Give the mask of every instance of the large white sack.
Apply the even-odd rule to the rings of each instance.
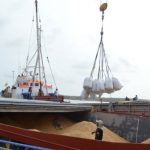
[[[105,91],[106,93],[110,93],[114,92],[112,79],[107,77],[105,80]]]
[[[81,94],[81,98],[83,99],[87,99],[89,95],[89,92],[86,90],[84,88]]]
[[[112,76],[113,88],[113,89],[117,91],[118,90],[119,90],[123,87],[117,78],[113,77]]]
[[[105,84],[104,80],[100,80],[100,83],[98,88],[101,92],[101,93],[105,91],[105,85],[103,84]]]
[[[94,81],[93,79],[92,86],[92,91],[93,93],[97,92],[97,84],[98,80],[96,78]]]
[[[92,92],[96,94],[100,94],[104,92],[105,88],[104,85],[104,81],[103,80],[99,80],[97,79],[93,81],[92,84]]]
[[[92,88],[92,78],[88,77],[84,79],[83,88],[89,90],[93,89]]]

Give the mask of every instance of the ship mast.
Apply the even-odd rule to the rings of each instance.
[[[48,82],[46,82],[45,73],[43,61],[41,49],[41,25],[39,28],[39,24],[40,20],[39,22],[38,9],[38,2],[39,1],[35,0],[35,4],[36,16],[36,26],[37,40],[37,55],[35,65],[33,77],[33,83],[37,74],[36,73],[38,67],[38,72],[40,83],[40,90],[42,91],[41,75],[41,66],[42,64],[42,69],[44,74],[45,84]],[[47,88],[46,86],[46,90],[48,94]]]

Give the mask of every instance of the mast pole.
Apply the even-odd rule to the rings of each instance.
[[[39,27],[39,22],[38,18],[39,20],[38,13],[38,2],[39,1],[35,0],[35,4],[36,14],[36,25],[37,39],[37,55],[36,62],[34,70],[33,83],[35,79],[36,70],[38,66],[39,70],[39,74],[40,86],[40,91],[42,86],[41,83],[41,71],[40,66],[41,68],[40,61],[40,50],[41,52],[40,48],[41,50],[40,38],[40,34],[41,30],[40,32],[41,29]]]
[[[46,88],[46,94],[48,94],[47,82],[46,77],[44,65],[42,53],[41,46],[41,34],[42,30],[40,25],[40,35],[39,33],[40,37],[39,35],[40,41],[40,52],[41,64],[44,77],[45,84]]]
[[[39,1],[35,0],[35,4],[36,14],[36,24],[37,38],[37,48],[39,48],[39,30],[38,17],[38,2]]]

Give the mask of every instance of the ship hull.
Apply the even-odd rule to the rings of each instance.
[[[61,135],[49,134],[40,132],[36,132],[27,130],[20,128],[8,125],[2,124],[0,124],[0,133],[1,137],[8,138],[12,140],[27,144],[29,144],[42,147],[45,148],[60,150],[73,150],[77,149],[88,150],[94,149],[95,150],[103,149],[104,150],[112,149],[119,150],[134,150],[132,149],[141,150],[148,150],[150,149],[150,145],[146,144],[140,144],[122,143],[117,143],[109,142],[94,140],[80,138],[74,137],[70,137]]]

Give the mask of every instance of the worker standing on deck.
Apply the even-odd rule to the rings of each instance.
[[[92,134],[95,133],[95,140],[102,140],[103,138],[103,130],[102,129],[103,125],[103,121],[101,120],[96,120],[96,123],[97,127],[96,131],[92,132]]]
[[[58,96],[58,90],[57,87],[54,93],[55,96]]]
[[[29,92],[28,99],[32,99],[32,95],[31,97],[32,91],[32,87],[29,87],[28,92]]]
[[[39,89],[38,94],[38,96],[44,96],[44,93],[42,89]]]
[[[133,98],[133,102],[134,101],[138,100],[138,96],[137,95]]]

